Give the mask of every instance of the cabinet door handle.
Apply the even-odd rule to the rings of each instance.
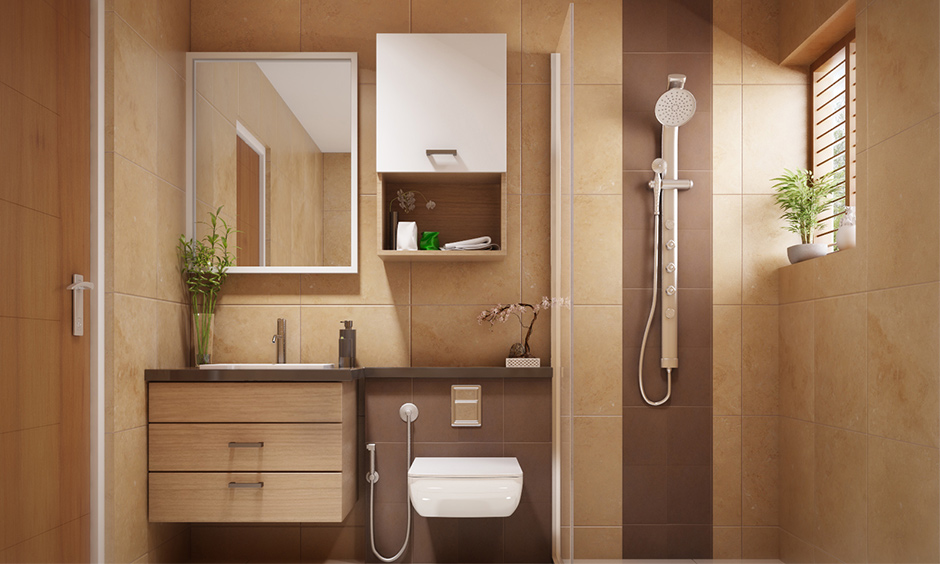
[[[446,155],[457,156],[457,149],[426,149],[426,156],[439,155]]]
[[[264,444],[263,442],[229,442],[228,444],[229,448],[263,448]]]
[[[239,489],[237,488],[246,489],[259,489],[263,488],[263,482],[249,483],[243,483],[229,482],[228,488],[233,489]]]

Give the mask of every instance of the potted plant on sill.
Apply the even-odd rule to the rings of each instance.
[[[785,169],[784,174],[771,180],[777,182],[772,186],[776,191],[775,201],[784,212],[781,218],[788,222],[784,229],[800,235],[801,244],[791,246],[786,250],[791,264],[827,254],[828,246],[824,243],[815,243],[815,234],[820,226],[819,216],[832,207],[831,198],[838,188],[838,183],[831,172],[816,178],[810,171],[803,169],[792,171]]]
[[[221,205],[215,213],[209,212],[209,223],[201,222],[209,226],[209,232],[201,239],[188,239],[181,234],[177,246],[183,283],[189,295],[193,317],[193,338],[195,361],[196,366],[211,363],[213,319],[219,293],[226,278],[228,268],[235,263],[235,254],[228,249],[228,238],[235,232],[220,215]]]

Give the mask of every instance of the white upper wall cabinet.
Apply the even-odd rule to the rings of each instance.
[[[506,113],[507,109],[506,66],[506,34],[377,34],[377,110],[377,172],[481,172],[502,173],[506,171]]]

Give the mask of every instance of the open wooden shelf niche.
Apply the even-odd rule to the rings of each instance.
[[[506,257],[507,229],[507,185],[505,173],[379,173],[377,216],[378,255],[385,261],[477,261],[500,260]],[[399,211],[399,221],[413,221],[417,223],[419,242],[421,233],[427,231],[438,231],[440,244],[487,236],[499,245],[499,250],[471,251],[397,251],[389,247],[390,202],[392,211]],[[399,190],[421,192],[416,197],[415,210],[404,214],[397,202],[392,202]],[[427,209],[422,195],[437,204],[433,210]]]

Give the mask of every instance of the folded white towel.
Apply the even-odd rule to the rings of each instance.
[[[444,244],[444,250],[474,250],[488,248],[492,243],[490,237],[485,236],[477,238],[454,242]]]

